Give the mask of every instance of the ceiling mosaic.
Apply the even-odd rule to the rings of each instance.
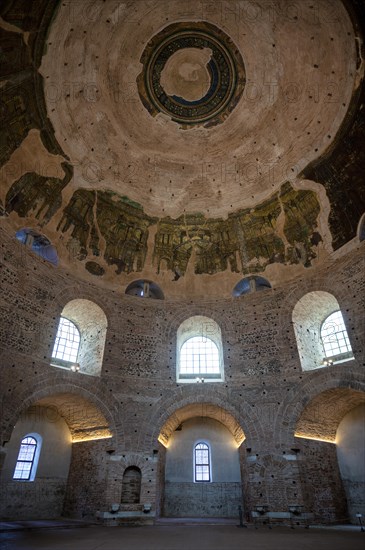
[[[56,247],[60,267],[73,269],[80,275],[120,287],[137,278],[157,281],[168,295],[183,288],[184,293],[214,292],[217,285],[230,291],[242,275],[263,274],[273,285],[284,277],[284,267],[291,276],[302,272],[354,238],[365,204],[363,128],[364,124],[364,68],[356,37],[362,32],[339,0],[318,6],[319,25],[313,23],[310,5],[303,4],[300,18],[292,21],[281,17],[279,0],[273,13],[260,3],[262,16],[254,21],[244,17],[234,18],[217,10],[217,2],[207,14],[199,1],[191,12],[184,11],[181,2],[128,2],[113,11],[111,2],[95,3],[87,14],[83,3],[40,1],[23,10],[20,0],[11,0],[1,6],[1,110],[2,118],[0,158],[1,173],[0,212],[2,222],[14,235],[21,230],[34,231]]]
[[[142,102],[153,116],[160,112],[167,114],[173,121],[181,123],[183,128],[188,128],[194,125],[203,125],[208,128],[224,121],[237,104],[243,92],[245,81],[245,69],[241,54],[228,36],[215,26],[206,22],[182,22],[167,26],[149,42],[140,58],[144,68],[137,79],[139,92]],[[175,85],[175,94],[170,95],[163,86],[162,78],[163,72],[168,70],[169,61],[180,54],[176,66],[170,67],[170,85]],[[209,54],[201,59],[196,55],[196,49]],[[191,98],[187,98],[191,93],[192,84],[196,91]]]

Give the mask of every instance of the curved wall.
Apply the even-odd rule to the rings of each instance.
[[[338,461],[345,489],[349,507],[349,512],[352,519],[356,523],[356,514],[360,512],[364,518],[365,514],[365,405],[360,405],[348,413],[343,419],[338,427],[336,437]]]
[[[315,520],[330,521],[344,517],[343,504],[346,500],[338,471],[329,465],[337,462],[335,445],[294,438],[296,423],[307,403],[321,392],[338,387],[364,388],[364,335],[363,331],[364,313],[363,242],[348,254],[339,255],[321,269],[309,270],[306,277],[273,289],[233,299],[177,300],[146,300],[82,283],[61,267],[56,268],[30,252],[2,231],[1,279],[2,299],[0,306],[1,377],[4,394],[2,422],[4,442],[10,439],[13,415],[32,394],[52,394],[52,388],[95,395],[101,407],[109,412],[113,426],[113,438],[92,440],[74,444],[64,512],[74,517],[94,517],[97,510],[105,510],[120,500],[123,470],[134,464],[142,470],[141,503],[152,503],[151,515],[158,512],[159,502],[163,503],[164,477],[160,472],[164,465],[162,447],[153,434],[178,410],[190,403],[202,404],[202,416],[210,416],[204,408],[210,403],[230,412],[244,431],[246,438],[240,449],[240,464],[244,488],[243,504],[247,513],[260,504],[268,504],[273,511],[286,511],[289,504],[300,503],[309,511],[314,507],[311,497],[315,489],[320,496],[320,504]],[[302,295],[313,290],[330,291],[339,302],[348,330],[355,359],[346,363],[304,372],[301,368],[292,321],[293,308]],[[89,299],[102,306],[108,320],[105,353],[100,377],[92,377],[52,367],[50,359],[59,316],[66,303],[75,298]],[[218,384],[176,384],[176,353],[177,331],[182,321],[192,315],[205,315],[217,321],[222,331],[225,382]]]

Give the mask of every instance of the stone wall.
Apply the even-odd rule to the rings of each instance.
[[[315,520],[327,523],[344,523],[348,521],[349,517],[347,506],[347,500],[337,461],[336,448],[335,444],[317,441],[303,440],[301,447],[301,453],[303,453],[298,463],[300,476],[302,480],[303,494],[303,501],[307,509],[309,509],[315,514]]]
[[[199,484],[190,482],[182,483],[167,481],[165,487],[165,504],[163,512],[164,516],[183,517],[238,517],[238,506],[242,504],[242,489],[240,483],[228,482],[222,483],[216,482]]]
[[[2,441],[9,441],[14,426],[23,409],[47,397],[49,407],[59,394],[80,396],[101,414],[85,427],[86,419],[77,429],[108,437],[101,423],[107,421],[113,438],[73,443],[72,461],[64,507],[65,514],[77,517],[94,517],[96,511],[120,502],[123,473],[127,466],[136,466],[142,471],[141,504],[151,503],[153,514],[163,501],[164,460],[158,438],[161,428],[180,409],[192,404],[210,404],[220,407],[235,419],[245,434],[241,463],[245,513],[262,503],[277,511],[285,510],[293,501],[315,511],[318,521],[343,520],[347,513],[339,504],[345,497],[338,475],[321,466],[330,460],[332,471],[336,461],[332,452],[330,459],[328,445],[295,438],[296,424],[306,406],[323,392],[338,388],[364,389],[364,242],[350,253],[339,255],[321,268],[307,271],[307,276],[273,289],[232,299],[170,300],[151,300],[126,295],[79,281],[61,266],[57,268],[30,252],[13,238],[2,232],[1,239],[0,271],[2,292],[0,305],[2,314],[0,319],[2,410]],[[335,296],[343,312],[355,358],[344,364],[302,372],[292,322],[292,310],[302,295],[314,290],[329,292]],[[68,301],[81,298],[91,300],[104,310],[108,323],[101,375],[96,377],[51,367],[51,354],[60,314]],[[193,315],[204,315],[218,322],[222,332],[225,382],[211,384],[176,384],[176,346],[177,330],[183,320]],[[325,494],[319,507],[305,496],[312,494],[320,481]],[[75,418],[65,412],[68,422],[78,422]],[[209,416],[209,407],[203,407],[203,416]],[[312,475],[303,474],[306,466]]]

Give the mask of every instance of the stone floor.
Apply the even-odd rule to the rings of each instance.
[[[67,525],[67,528],[53,527],[16,530],[7,530],[0,533],[0,550],[145,550],[319,550],[365,550],[365,534],[358,528],[347,526],[343,528],[311,528],[307,530],[300,528],[275,527],[271,530],[261,526],[257,531],[251,526],[244,530],[232,525],[165,525],[138,527],[109,527],[91,526],[80,528]]]

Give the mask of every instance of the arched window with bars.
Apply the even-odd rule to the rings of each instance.
[[[13,477],[14,480],[27,481],[33,481],[35,477],[37,468],[40,451],[42,440],[41,436],[38,434],[27,434],[21,441],[20,447],[14,472]]]
[[[210,449],[209,445],[205,442],[198,442],[194,448],[194,482],[211,482],[211,462]]]
[[[60,320],[51,358],[58,361],[63,366],[68,366],[71,364],[77,363],[77,359],[80,345],[80,331],[74,323],[65,317],[61,317]]]

